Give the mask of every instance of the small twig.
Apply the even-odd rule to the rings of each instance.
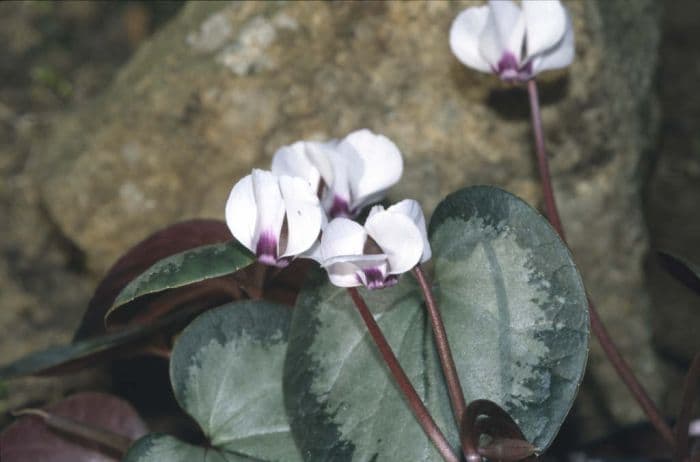
[[[460,426],[466,407],[463,390],[453,358],[447,335],[443,321],[429,283],[426,279],[425,275],[419,264],[412,271],[423,293],[433,332],[436,347],[447,385],[448,391],[452,405],[455,421],[458,427]]]
[[[686,375],[683,387],[681,404],[675,428],[675,437],[674,462],[683,462],[688,459],[690,454],[689,447],[689,429],[693,407],[700,382],[700,353],[696,354]]]
[[[667,443],[673,447],[675,443],[674,434],[659,410],[622,356],[601,320],[594,304],[589,296],[588,301],[590,316],[591,329],[597,338],[607,357],[650,421]],[[541,116],[536,81],[533,79],[528,82],[528,90],[539,170],[548,219],[563,241],[567,243],[555,201],[545,148]]]
[[[458,462],[459,460],[443,434],[422,402],[416,391],[402,368],[362,297],[355,288],[348,288],[349,293],[378,349],[415,416],[425,433],[435,446],[446,462]]]
[[[50,427],[70,435],[78,437],[101,445],[117,452],[121,455],[125,454],[133,442],[130,438],[124,436],[101,428],[94,427],[82,422],[50,413],[41,409],[29,408],[11,412],[11,414],[16,417],[31,415],[39,417]]]

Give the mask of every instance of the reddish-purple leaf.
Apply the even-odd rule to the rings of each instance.
[[[223,221],[210,219],[197,219],[177,223],[154,233],[130,249],[112,266],[95,291],[75,337],[75,341],[105,334],[104,316],[121,290],[133,279],[143,272],[156,262],[171,255],[203,245],[225,242],[231,239],[230,231]]]
[[[91,430],[98,430],[100,434],[112,433],[133,441],[147,433],[147,427],[130,404],[114,396],[102,393],[86,392],[73,395],[55,404],[45,407],[44,411],[57,418],[57,425],[61,430],[49,427],[42,418],[33,415],[22,417],[3,431],[0,435],[0,460],[7,462],[111,462],[120,460],[121,455],[101,444],[91,440]],[[85,431],[81,431],[80,427],[85,427]]]

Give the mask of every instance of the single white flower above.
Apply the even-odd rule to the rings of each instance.
[[[255,254],[260,262],[269,265],[284,267],[296,256],[300,256],[311,249],[318,239],[325,217],[316,194],[304,179],[295,177],[274,175],[271,171],[255,170],[235,184],[229,196],[225,210],[227,224],[234,237]]]
[[[386,209],[381,206],[376,206],[372,208],[364,226],[346,218],[336,218],[329,223],[322,235],[319,254],[322,266],[326,269],[333,284],[342,287],[353,287],[363,285],[370,289],[377,289],[392,286],[398,282],[398,275],[410,270],[417,264],[428,260],[431,256],[431,250],[427,238],[425,219],[419,204],[412,200],[404,200]]]
[[[498,74],[505,81],[523,82],[529,80],[542,71],[566,67],[572,62],[574,55],[574,34],[571,19],[559,0],[522,0],[520,7],[512,0],[490,0],[488,5],[468,8],[460,13],[453,21],[450,32],[450,47],[458,59],[467,66],[482,72]]]
[[[400,179],[403,171],[403,162],[401,153],[397,146],[387,137],[373,133],[365,128],[351,133],[341,140],[323,143],[310,141],[302,141],[280,148],[273,157],[272,170],[275,174],[303,177],[319,195],[324,208],[330,217],[356,217],[363,207],[382,198],[386,191]]]

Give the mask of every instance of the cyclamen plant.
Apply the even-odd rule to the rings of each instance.
[[[446,197],[433,212],[428,225],[418,201],[406,199],[387,207],[378,203],[403,174],[403,155],[393,140],[364,128],[336,141],[297,141],[275,152],[270,171],[255,169],[233,186],[225,206],[226,223],[201,221],[181,223],[154,235],[130,251],[126,257],[155,253],[159,256],[131,267],[129,257],[119,261],[95,293],[95,304],[112,304],[100,317],[101,335],[87,335],[89,321],[70,347],[39,353],[0,369],[0,378],[64,370],[111,354],[157,354],[169,358],[171,387],[180,406],[198,425],[206,441],[197,446],[167,435],[152,434],[130,441],[144,432],[142,422],[128,439],[115,427],[97,429],[56,415],[52,409],[21,411],[38,416],[50,426],[113,449],[130,462],[181,461],[306,461],[377,460],[512,461],[534,457],[548,448],[572,405],[586,364],[589,320],[606,353],[680,462],[688,458],[687,430],[693,393],[687,393],[675,436],[632,374],[600,322],[565,243],[548,169],[535,77],[540,72],[567,66],[574,58],[573,26],[568,13],[559,1],[499,0],[460,12],[450,30],[449,43],[458,60],[477,71],[494,73],[507,82],[528,84],[539,169],[549,223],[523,200],[492,186],[467,187]],[[1,442],[24,454],[14,432],[4,432]],[[700,379],[700,358],[689,374],[687,390]],[[173,347],[161,339],[178,336]],[[162,256],[162,241],[172,245]],[[132,412],[120,403],[120,415]]]

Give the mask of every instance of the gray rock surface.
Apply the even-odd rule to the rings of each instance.
[[[57,120],[50,135],[28,160],[27,170],[39,192],[44,213],[66,239],[84,254],[92,275],[101,273],[128,247],[159,227],[190,217],[223,217],[223,205],[233,183],[255,166],[266,167],[277,147],[300,139],[337,137],[366,126],[393,139],[403,151],[406,167],[403,181],[391,191],[391,198],[415,197],[430,212],[445,194],[466,185],[490,183],[503,187],[538,205],[540,201],[525,91],[462,67],[450,53],[446,36],[453,17],[469,3],[428,2],[352,3],[195,2],[187,5],[179,16],[143,45],[105,93],[81,110]],[[573,16],[577,35],[577,58],[569,70],[542,76],[543,115],[556,192],[570,242],[590,292],[626,354],[655,397],[664,390],[657,359],[651,348],[648,298],[642,286],[641,260],[649,245],[640,209],[641,160],[657,136],[657,107],[651,86],[659,35],[657,3],[652,0],[567,2]],[[592,341],[589,388],[585,416],[601,408],[623,422],[642,416]]]

